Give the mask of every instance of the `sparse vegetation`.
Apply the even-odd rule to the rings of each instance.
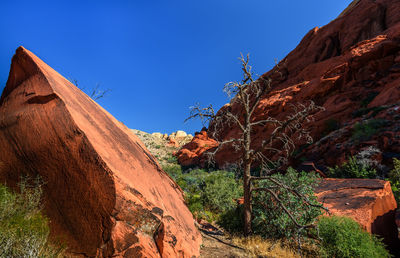
[[[394,158],[393,161],[394,168],[390,171],[389,175],[389,179],[394,196],[398,204],[400,204],[400,160]]]
[[[211,221],[216,220],[220,214],[234,208],[236,204],[234,200],[242,196],[242,190],[238,181],[234,177],[234,173],[220,170],[210,172],[200,169],[190,170],[184,173],[179,165],[170,164],[163,167],[163,168],[177,183],[181,187],[185,193],[185,199],[190,210],[194,215],[195,217],[205,219]]]
[[[367,141],[374,135],[384,128],[387,124],[387,121],[382,119],[372,119],[365,121],[356,123],[353,127],[352,138],[355,142]]]
[[[329,176],[335,178],[376,178],[376,174],[377,174],[376,170],[368,165],[368,163],[361,162],[355,157],[349,157],[349,161],[345,162],[340,166],[336,166],[333,168],[329,168]]]
[[[48,239],[50,231],[48,224],[48,220],[41,212],[41,198],[42,190],[41,185],[37,179],[31,187],[28,183],[28,180],[21,180],[19,193],[13,193],[6,186],[0,185],[0,257],[61,257],[64,249],[51,244]]]
[[[295,249],[292,248],[287,244],[282,241],[270,240],[255,235],[255,236],[244,237],[238,236],[234,236],[231,241],[236,245],[247,250],[249,254],[255,257],[283,257],[288,258],[295,257],[299,257],[299,256]]]
[[[321,217],[318,224],[319,234],[322,240],[321,243],[320,255],[323,257],[344,257],[342,258],[351,257],[391,257],[380,240],[374,236],[363,230],[357,222],[350,218],[344,217],[333,216],[331,217]]]
[[[308,225],[313,224],[318,216],[322,214],[320,204],[314,194],[314,188],[318,185],[319,177],[313,173],[298,172],[290,167],[285,174],[276,174],[272,175],[272,180],[266,180],[260,181],[256,187],[261,188],[271,188],[275,187],[280,189],[276,192],[277,198],[275,198],[267,192],[263,191],[255,192],[253,196],[253,232],[258,235],[268,238],[279,239],[286,239],[292,243],[299,236],[305,237],[308,233],[307,228],[302,228],[295,224]],[[282,203],[289,212],[282,212]],[[290,219],[289,213],[294,216],[295,220]],[[280,186],[276,185],[273,180],[279,182]],[[298,194],[306,198],[298,198]],[[291,189],[296,189],[296,192],[291,191]],[[276,201],[278,198],[281,202]],[[308,200],[305,203],[304,199]]]

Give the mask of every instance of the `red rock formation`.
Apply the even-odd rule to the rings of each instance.
[[[64,238],[69,248],[69,252],[84,256],[97,257],[186,257],[198,256],[201,237],[195,226],[192,215],[185,204],[182,192],[176,184],[160,167],[157,162],[135,135],[86,95],[29,51],[20,46],[13,57],[8,81],[0,100],[0,142],[1,150],[0,161],[3,165],[0,174],[0,182],[15,185],[21,175],[39,176],[45,181],[44,190],[45,211],[51,222],[52,236]]]
[[[206,151],[218,146],[218,144],[215,140],[208,137],[207,132],[204,130],[199,133],[196,133],[192,141],[183,146],[183,147],[174,155],[178,157],[178,161],[181,165],[186,166],[194,164],[200,164],[205,165],[207,157],[200,157]]]
[[[386,243],[390,246],[398,246],[399,242],[397,236],[395,221],[395,213],[397,206],[395,199],[388,181],[373,179],[324,179],[315,192],[319,200],[324,206],[328,208],[333,215],[346,216],[350,217],[357,221],[368,232],[376,234],[384,238]]]
[[[259,120],[271,116],[283,120],[292,112],[291,104],[313,101],[326,109],[317,113],[314,121],[305,126],[310,129],[315,142],[299,154],[319,166],[339,164],[345,160],[347,155],[353,154],[368,144],[374,144],[385,153],[400,153],[400,122],[393,116],[399,116],[399,108],[396,104],[400,101],[400,23],[400,2],[385,0],[361,0],[354,2],[336,19],[327,25],[320,28],[315,28],[306,34],[298,46],[272,70],[262,76],[273,78],[272,91],[265,96],[255,111],[254,119]],[[374,135],[356,142],[352,138],[355,123],[372,118],[386,118],[390,119],[391,124],[385,130],[381,130]],[[241,153],[234,153],[233,148],[226,148],[215,155],[217,164],[222,165],[236,161]],[[273,129],[260,126],[252,132],[253,147],[258,150],[263,142]],[[195,165],[202,159],[190,154],[198,146],[189,144],[180,152],[187,157],[178,159],[184,159],[186,165]],[[239,136],[240,130],[233,126],[228,126],[218,134],[220,141]],[[229,108],[235,113],[240,113],[240,107],[235,104],[225,106],[218,112],[223,113],[225,108]],[[297,147],[305,143],[297,142]],[[212,121],[209,128],[213,128]]]

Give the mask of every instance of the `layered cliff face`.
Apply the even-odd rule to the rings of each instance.
[[[361,0],[353,2],[336,20],[321,28],[315,28],[306,34],[298,46],[290,53],[272,70],[263,75],[272,79],[272,91],[265,95],[255,111],[254,119],[258,120],[273,117],[283,120],[292,112],[292,104],[314,102],[318,105],[324,107],[324,111],[316,113],[313,121],[305,125],[311,132],[314,142],[310,147],[299,141],[297,143],[296,160],[307,160],[323,167],[342,163],[349,155],[353,155],[371,145],[381,149],[383,162],[387,161],[400,152],[400,108],[399,104],[400,96],[400,2],[384,0]],[[178,160],[184,161],[185,165],[201,165],[204,157],[198,155],[211,147],[203,144],[202,150],[198,151],[199,144],[187,144],[178,154]],[[235,152],[233,148],[224,148],[214,157],[219,167],[236,161],[240,154]],[[259,125],[252,133],[253,149],[260,149],[262,141],[268,137],[272,129]],[[240,130],[233,125],[225,128],[220,132],[218,140],[227,140],[239,135]],[[233,112],[240,113],[240,106],[227,104],[218,112],[222,113],[228,108]],[[212,121],[209,128],[213,127]]]
[[[14,187],[21,176],[40,177],[45,182],[44,189],[45,214],[50,218],[52,235],[66,242],[69,252],[78,256],[93,257],[188,257],[199,256],[201,237],[195,226],[192,215],[184,203],[183,193],[179,187],[160,167],[158,163],[136,136],[127,128],[67,80],[29,51],[20,46],[13,57],[8,81],[0,100],[0,142],[1,150],[0,161],[3,165],[0,172],[0,182]]]

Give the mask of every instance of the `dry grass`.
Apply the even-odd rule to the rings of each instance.
[[[255,257],[260,257],[289,258],[300,257],[297,251],[297,248],[288,245],[282,241],[279,241],[264,239],[259,236],[251,236],[246,238],[242,236],[232,236],[232,242],[233,244],[244,249],[251,255]],[[303,244],[303,257],[318,257],[318,254],[316,246],[311,244]]]
[[[280,241],[276,241],[266,240],[258,236],[242,237],[235,236],[232,239],[233,244],[245,249],[252,255],[256,257],[260,256],[267,257],[274,257],[278,258],[282,257],[289,258],[300,257],[297,253],[289,248],[284,246]]]

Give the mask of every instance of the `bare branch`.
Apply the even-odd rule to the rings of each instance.
[[[196,118],[200,118],[202,122],[203,126],[207,125],[205,124],[207,123],[214,118],[215,118],[215,113],[212,104],[208,104],[210,105],[204,108],[201,108],[199,103],[196,103],[195,106],[190,107],[190,116],[183,121],[186,122],[189,120]]]

